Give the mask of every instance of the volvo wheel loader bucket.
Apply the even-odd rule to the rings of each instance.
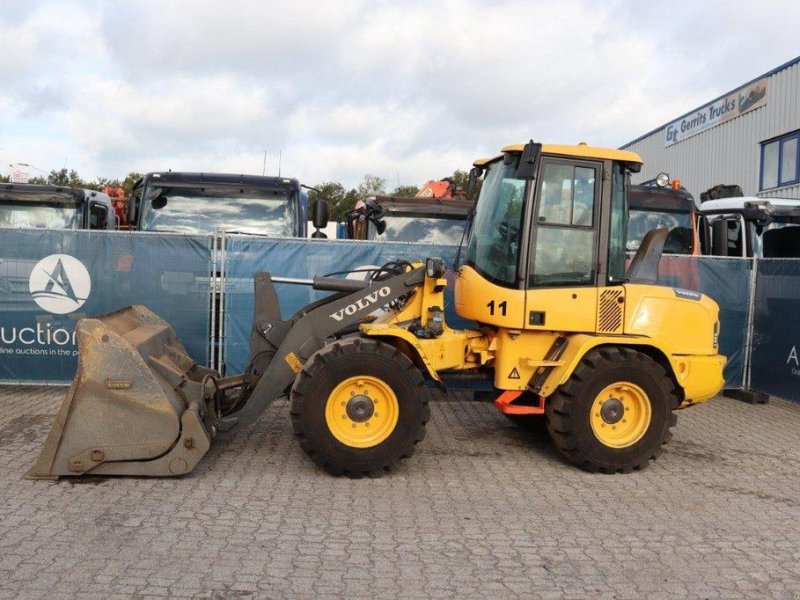
[[[207,398],[213,398],[215,372],[199,366],[187,356],[186,351],[169,325],[144,306],[133,306],[101,316],[82,320],[77,325],[77,340],[80,353],[77,372],[36,463],[26,476],[33,479],[53,479],[61,476],[86,474],[156,476],[170,476],[188,473],[208,450],[213,432],[212,415],[205,414],[208,408]]]

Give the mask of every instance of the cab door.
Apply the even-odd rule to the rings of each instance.
[[[545,157],[542,161],[536,189],[528,262],[525,328],[530,329],[571,332],[595,332],[598,292],[597,281],[606,274],[598,272],[607,254],[599,250],[599,234],[602,219],[601,202],[602,162],[573,160]]]

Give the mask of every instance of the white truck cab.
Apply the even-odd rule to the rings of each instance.
[[[800,200],[796,199],[768,198],[770,199],[743,196],[709,200],[703,201],[698,211],[707,224],[702,228],[707,236],[705,253],[720,256],[752,257],[761,258],[800,258]]]

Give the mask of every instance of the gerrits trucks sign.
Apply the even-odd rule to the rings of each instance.
[[[766,104],[768,88],[768,78],[763,78],[715,102],[709,104],[686,116],[669,124],[665,128],[665,147],[667,147],[749,112]]]

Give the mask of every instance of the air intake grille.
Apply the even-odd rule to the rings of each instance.
[[[613,333],[619,332],[622,328],[623,310],[623,306],[621,300],[623,293],[623,289],[608,289],[601,292],[598,311],[598,332]]]

